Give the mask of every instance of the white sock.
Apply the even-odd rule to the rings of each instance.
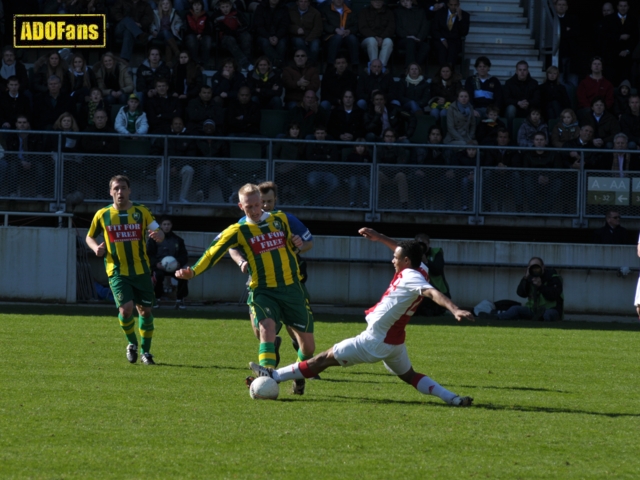
[[[303,374],[300,371],[299,367],[300,363],[298,362],[278,369],[273,371],[273,375],[272,378],[278,382],[283,382],[288,380],[301,379],[305,378]]]
[[[457,395],[443,387],[433,380],[427,376],[423,376],[414,387],[420,392],[427,395],[432,395],[437,396],[447,403],[451,403],[452,399],[456,397]]]

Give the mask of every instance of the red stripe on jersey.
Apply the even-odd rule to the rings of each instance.
[[[395,286],[399,280],[400,279],[402,278],[402,272],[397,272],[394,276],[389,286],[385,292],[384,292],[379,301],[373,306],[367,310],[365,310],[365,315],[367,315],[374,311],[377,306],[381,303],[385,296],[387,296],[391,291],[395,290]]]
[[[383,343],[394,345],[400,345],[404,343],[406,336],[405,328],[412,317],[408,312],[413,312],[414,313],[424,297],[418,296],[409,308],[405,312],[391,327],[388,331]]]

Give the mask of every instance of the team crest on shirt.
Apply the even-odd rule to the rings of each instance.
[[[272,223],[272,224],[274,228],[278,229],[276,230],[280,230],[282,229],[282,225],[280,221],[276,220]]]
[[[133,213],[132,216],[135,221],[138,222],[141,220],[141,214],[137,211]]]

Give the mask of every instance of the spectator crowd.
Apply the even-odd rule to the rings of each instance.
[[[532,78],[526,59],[514,66],[515,74],[504,83],[491,74],[490,56],[476,57],[473,74],[462,79],[459,66],[464,36],[468,35],[471,17],[459,0],[400,0],[397,4],[380,0],[325,0],[320,2],[272,0],[73,0],[32,1],[13,7],[16,13],[106,13],[110,51],[102,51],[97,62],[90,66],[84,50],[46,52],[28,69],[12,47],[4,47],[0,69],[0,125],[15,132],[6,136],[4,150],[17,153],[0,161],[0,194],[26,176],[41,189],[50,167],[47,163],[24,160],[27,152],[97,154],[119,154],[122,142],[107,136],[77,136],[78,132],[121,134],[121,139],[139,140],[148,134],[166,135],[169,156],[228,157],[230,145],[219,137],[264,137],[265,112],[281,111],[282,130],[267,135],[299,141],[274,149],[276,159],[371,163],[370,149],[353,143],[378,142],[377,163],[454,166],[476,166],[476,144],[496,147],[481,150],[480,165],[500,168],[579,169],[612,170],[617,176],[640,168],[638,155],[617,150],[636,150],[640,144],[640,97],[637,93],[640,50],[636,12],[628,0],[606,3],[597,29],[602,42],[588,62],[589,72],[580,79],[580,24],[565,0],[554,2],[562,30],[559,67],[549,66],[542,84]],[[181,177],[180,200],[185,200],[194,181],[200,181],[199,198],[206,199],[206,174],[198,175],[188,163],[174,165],[172,173]],[[329,195],[340,180],[320,166],[307,177],[317,200]],[[380,173],[380,181],[397,186],[399,206],[406,207],[409,189],[418,179],[391,169]],[[532,199],[542,187],[552,199],[562,187],[557,179],[546,178],[523,190]],[[364,179],[354,175],[348,179],[352,206],[366,203],[361,192],[369,188]],[[463,174],[446,177],[464,198],[473,179]],[[62,131],[62,146],[28,130]],[[165,142],[154,141],[150,152],[164,153]],[[502,148],[511,146],[538,148],[519,152]],[[353,142],[343,149],[327,141]],[[162,168],[157,167],[158,189],[161,193]],[[137,63],[134,51],[145,52],[143,61]],[[410,142],[424,144],[423,148],[403,148]],[[79,162],[77,175],[90,172]],[[210,79],[203,70],[217,68]],[[204,140],[176,138],[200,135]],[[224,185],[224,198],[231,187]],[[441,149],[448,144],[458,149]]]

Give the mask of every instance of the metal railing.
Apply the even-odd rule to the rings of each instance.
[[[528,24],[531,30],[542,59],[546,55],[551,55],[552,65],[559,66],[560,25],[559,19],[552,0],[524,0],[523,6],[529,21]]]
[[[515,215],[575,218],[576,226],[584,226],[583,219],[600,216],[610,207],[619,208],[626,217],[640,218],[640,172],[625,172],[584,170],[585,153],[594,153],[593,149],[571,149],[581,154],[580,168],[562,169],[501,168],[483,166],[482,153],[498,147],[449,145],[365,143],[330,141],[317,142],[257,137],[148,136],[121,140],[122,154],[101,154],[67,151],[71,144],[61,132],[28,132],[57,137],[57,142],[47,142],[50,152],[6,151],[0,161],[0,200],[36,200],[50,202],[54,212],[79,203],[109,203],[108,180],[115,174],[127,174],[132,182],[132,200],[157,206],[155,211],[168,212],[176,205],[228,206],[237,202],[237,188],[246,183],[273,179],[279,186],[279,205],[283,207],[364,212],[369,220],[377,220],[381,212],[401,212],[468,215],[472,224],[481,224],[484,216]],[[226,156],[194,156],[194,146],[203,141],[224,142]],[[370,151],[371,162],[348,161],[356,145],[365,145]],[[443,152],[437,165],[427,164],[434,147]],[[517,150],[523,155],[537,148],[499,147],[505,150]],[[176,146],[177,138],[191,155],[181,156]],[[567,155],[567,149],[543,148],[558,155]],[[320,144],[320,155],[312,148]],[[76,138],[94,135],[77,133]],[[312,154],[316,160],[306,160]]]

